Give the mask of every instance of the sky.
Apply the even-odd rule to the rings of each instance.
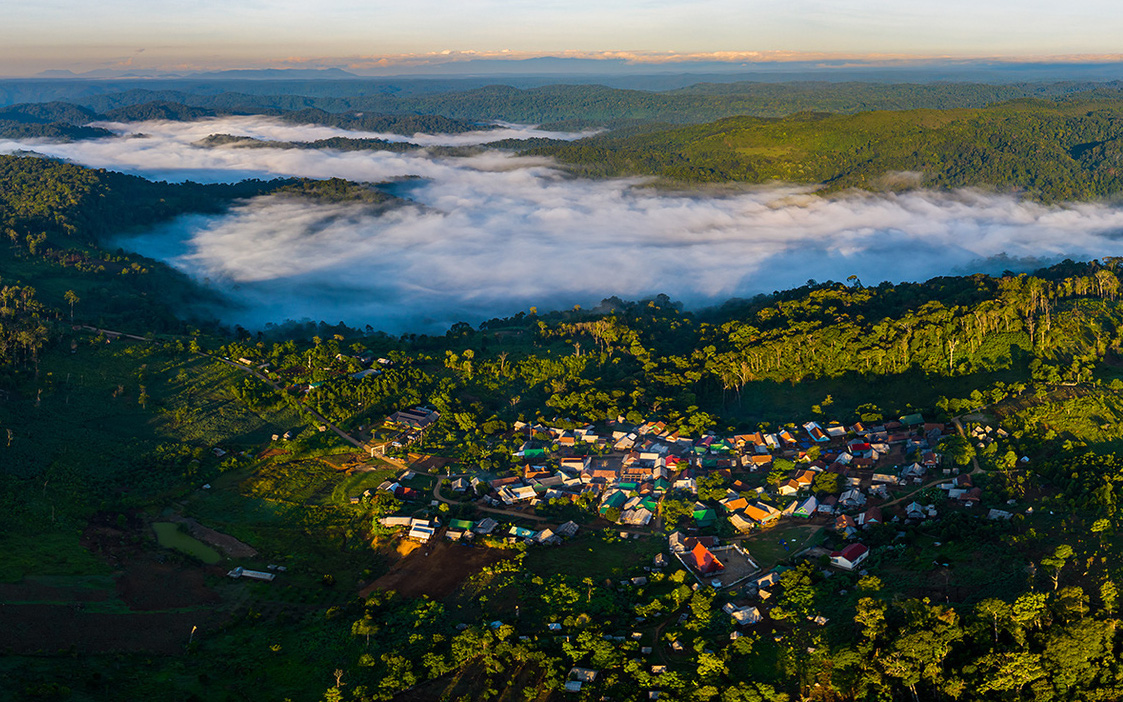
[[[719,60],[735,62],[834,59],[889,60],[932,57],[1033,59],[1120,58],[1123,14],[1113,0],[941,0],[608,0],[396,0],[98,0],[5,0],[0,25],[0,76],[32,75],[46,69],[67,69],[79,72],[102,69],[186,71],[240,68],[337,67],[361,73],[393,73],[396,68],[478,58],[525,58],[539,56],[622,58],[644,62]]]

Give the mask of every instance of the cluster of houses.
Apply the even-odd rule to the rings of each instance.
[[[722,515],[741,533],[772,525],[782,518],[834,517],[840,513],[862,511],[854,516],[858,528],[878,521],[874,514],[865,515],[867,501],[890,498],[890,488],[922,483],[940,468],[940,457],[934,450],[945,428],[942,424],[925,423],[921,415],[912,415],[876,426],[805,423],[801,427],[720,437],[710,433],[695,440],[655,420],[634,427],[619,419],[604,429],[589,426],[572,429],[517,422],[514,431],[527,437],[514,455],[524,462],[522,474],[489,480],[484,501],[494,507],[518,508],[558,499],[574,501],[589,494],[600,515],[628,527],[647,528],[658,514],[660,498],[669,491],[697,494],[699,479],[717,471],[733,482],[717,505],[695,502],[692,513],[695,527],[703,530],[714,526]],[[778,458],[791,460],[798,466],[769,492],[762,486],[753,487],[733,478],[733,472],[768,472]],[[836,473],[842,494],[822,497],[823,491],[815,488],[819,473]],[[460,492],[477,489],[480,479],[458,478],[452,490]],[[970,500],[978,494],[953,492],[951,496]],[[897,458],[898,468],[886,469]]]
[[[402,516],[386,516],[379,520],[383,527],[403,530],[407,539],[424,543],[428,543],[439,535],[442,529],[445,538],[451,541],[471,541],[477,537],[505,537],[509,543],[523,542],[527,544],[560,545],[563,539],[575,537],[579,530],[579,525],[571,521],[554,528],[537,530],[511,525],[506,529],[500,529],[500,523],[494,519],[486,517],[478,521],[452,519],[444,526],[439,518],[426,518]]]

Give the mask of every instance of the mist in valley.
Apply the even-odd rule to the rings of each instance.
[[[940,275],[1032,269],[1061,259],[1123,255],[1123,210],[1106,204],[1087,203],[1051,206],[975,191],[817,196],[806,188],[776,187],[671,193],[637,179],[587,180],[570,177],[550,161],[494,150],[463,157],[438,156],[423,147],[480,144],[506,138],[580,138],[517,125],[471,134],[395,136],[286,124],[264,117],[235,117],[188,123],[160,122],[108,125],[118,137],[62,144],[0,141],[0,151],[28,150],[81,163],[171,181],[221,182],[287,176],[385,182],[411,177],[404,205],[376,211],[356,204],[326,204],[289,196],[268,196],[242,202],[220,216],[186,216],[142,234],[119,238],[114,244],[169,263],[224,294],[232,304],[217,311],[227,323],[253,328],[294,319],[345,323],[397,332],[443,332],[451,323],[511,315],[535,305],[541,310],[593,304],[610,295],[632,300],[663,293],[694,308],[804,284],[808,279],[842,281],[855,274],[864,284],[928,279]],[[422,148],[405,153],[199,146],[200,139],[220,133],[278,141],[311,141],[336,136],[405,140]]]

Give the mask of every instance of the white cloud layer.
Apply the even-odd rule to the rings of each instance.
[[[1043,205],[969,191],[886,195],[857,194],[823,198],[793,187],[717,193],[670,194],[644,187],[638,180],[591,181],[566,177],[547,162],[496,153],[454,160],[415,154],[195,147],[193,143],[206,134],[222,132],[282,140],[324,139],[324,128],[284,126],[258,117],[189,124],[150,123],[130,126],[150,137],[48,145],[0,145],[0,151],[20,146],[89,164],[163,178],[223,181],[249,176],[293,175],[375,181],[410,175],[423,177],[407,191],[414,204],[378,214],[354,205],[323,205],[286,197],[264,197],[238,205],[224,216],[188,216],[121,244],[166,261],[227,293],[239,306],[223,311],[226,321],[250,327],[303,318],[400,331],[443,331],[451,322],[510,315],[534,305],[542,309],[593,303],[612,295],[633,299],[662,292],[695,306],[801,285],[809,279],[843,280],[853,273],[866,282],[924,280],[938,275],[1025,268],[1062,259],[1123,255],[1123,210],[1103,204]]]

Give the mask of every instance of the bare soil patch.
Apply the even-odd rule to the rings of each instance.
[[[434,599],[441,599],[451,594],[466,578],[488,566],[513,557],[515,552],[502,549],[475,547],[444,541],[438,541],[412,550],[393,566],[389,572],[362,590],[360,594],[365,597],[375,590],[393,590],[406,597],[428,596]]]
[[[440,469],[452,463],[454,459],[423,454],[410,453],[408,458],[410,462],[410,468],[416,472],[427,472],[431,469]]]

